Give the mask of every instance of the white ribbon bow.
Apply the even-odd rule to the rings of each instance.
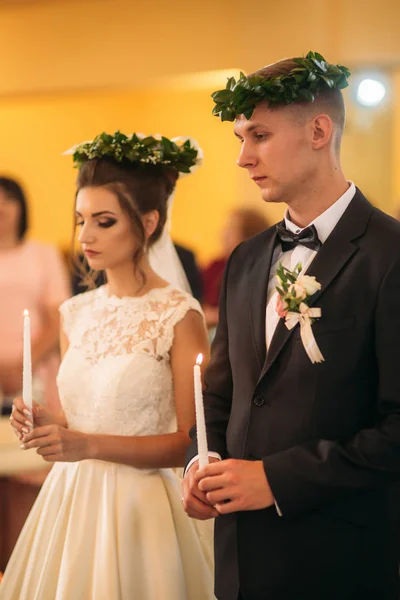
[[[302,302],[299,307],[300,312],[288,312],[285,318],[285,325],[289,331],[295,327],[299,322],[300,326],[300,335],[304,348],[312,363],[319,363],[325,360],[316,342],[312,329],[311,319],[321,317],[321,308],[310,307],[303,302]]]

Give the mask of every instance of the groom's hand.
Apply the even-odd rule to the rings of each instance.
[[[231,459],[211,463],[194,473],[194,477],[198,482],[199,491],[205,493],[207,501],[217,509],[220,514],[225,514],[240,511],[257,510],[266,508],[274,504],[274,498],[267,479],[262,461],[251,461]]]
[[[200,520],[205,520],[219,516],[218,512],[208,501],[205,493],[200,490],[198,486],[198,482],[195,476],[199,468],[199,463],[197,460],[188,470],[186,473],[182,483],[182,501],[185,512],[192,518]],[[218,459],[210,458],[210,461],[215,461],[220,462]]]

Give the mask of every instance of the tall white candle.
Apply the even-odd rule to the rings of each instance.
[[[200,366],[203,359],[203,355],[199,354],[196,361],[196,365],[194,367],[194,381],[195,397],[196,419],[197,442],[200,468],[202,468],[209,463],[205,421],[202,388],[201,373]]]
[[[28,409],[32,411],[32,374],[31,351],[30,317],[28,310],[24,310],[24,317],[23,340],[23,387],[22,394],[24,403]]]

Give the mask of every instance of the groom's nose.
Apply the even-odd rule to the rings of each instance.
[[[254,167],[257,161],[254,153],[248,143],[243,141],[237,162],[237,166],[244,168]]]

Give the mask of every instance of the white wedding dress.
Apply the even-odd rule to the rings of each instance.
[[[0,585],[0,600],[208,600],[213,598],[211,523],[207,522],[204,530],[186,516],[181,505],[180,481],[172,469],[142,469],[99,460],[84,460],[76,463],[56,463],[49,474],[23,529]],[[107,286],[70,298],[61,308],[66,333],[70,343],[60,368],[58,382],[62,404],[70,428],[88,433],[133,436],[165,434],[177,430],[169,354],[173,340],[175,326],[190,309],[201,311],[199,304],[188,294],[170,286],[154,289],[144,296],[119,298],[108,295]]]

